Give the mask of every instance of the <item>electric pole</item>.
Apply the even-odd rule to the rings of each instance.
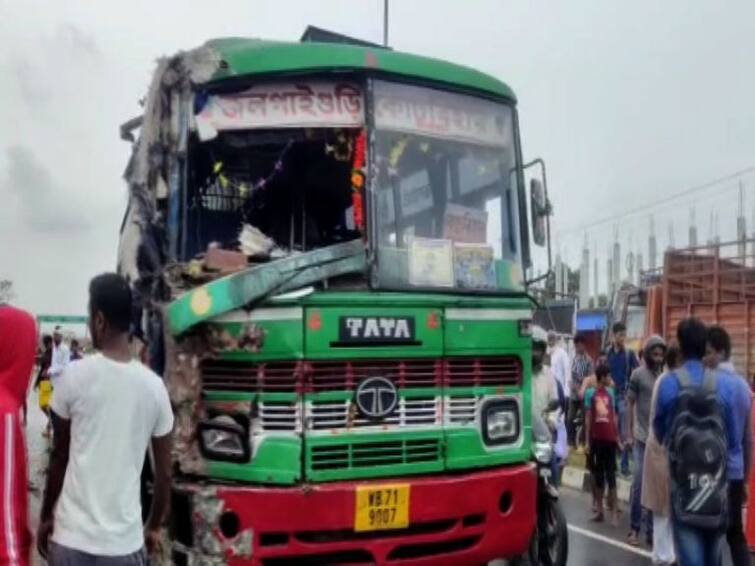
[[[383,43],[384,47],[388,47],[389,29],[389,0],[384,0],[384,8],[383,31]]]

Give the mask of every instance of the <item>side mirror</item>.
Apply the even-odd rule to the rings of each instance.
[[[546,220],[550,213],[550,209],[542,182],[538,179],[531,179],[530,184],[530,192],[531,204],[530,202],[532,231],[534,243],[539,246],[544,246],[547,241]]]
[[[546,279],[552,271],[550,220],[552,209],[548,196],[548,188],[545,163],[540,157],[522,165],[522,173],[533,167],[537,167],[541,170],[539,175],[535,174],[530,177],[530,211],[532,230],[532,244],[542,247],[547,247],[548,270],[545,274],[526,281],[526,285],[530,286]]]

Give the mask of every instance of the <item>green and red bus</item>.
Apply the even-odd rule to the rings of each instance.
[[[144,102],[144,115],[123,126],[121,135],[135,143],[126,175],[130,196],[119,249],[119,268],[133,284],[141,306],[135,329],[149,353],[149,363],[164,376],[175,412],[173,497],[168,559],[177,564],[477,564],[525,553],[535,528],[536,476],[530,457],[531,304],[524,275],[531,263],[531,243],[543,244],[544,201],[541,183],[526,190],[515,95],[502,81],[467,67],[374,46],[310,42],[294,43],[222,38],[161,61]]]

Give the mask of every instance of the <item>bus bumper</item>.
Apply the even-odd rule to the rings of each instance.
[[[536,477],[534,465],[525,464],[480,472],[428,477],[305,485],[288,488],[178,484],[175,489],[172,512],[173,561],[177,564],[247,565],[276,566],[287,564],[398,564],[411,566],[483,564],[493,559],[516,556],[525,553],[535,525],[536,505]],[[391,530],[356,532],[354,528],[357,486],[380,486],[384,484],[409,485],[409,527]]]

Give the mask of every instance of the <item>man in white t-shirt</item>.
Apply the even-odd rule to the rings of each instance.
[[[69,365],[56,384],[52,404],[55,426],[55,439],[38,534],[38,549],[51,566],[85,566],[104,563],[109,566],[146,565],[159,544],[159,531],[167,509],[170,493],[170,435],[173,425],[173,416],[167,392],[162,380],[145,366],[131,358],[129,340],[132,298],[128,283],[118,274],[105,274],[94,278],[90,284],[89,321],[93,345],[100,353]],[[155,474],[154,497],[147,525],[143,527],[140,497],[140,478],[147,450],[151,444]]]
[[[546,335],[543,329],[535,325],[532,332],[532,413],[544,418],[554,430],[557,424],[557,410],[550,407],[559,400],[557,384],[550,367],[544,364],[547,346]]]
[[[571,380],[571,362],[568,354],[560,343],[558,335],[554,332],[548,332],[548,342],[550,353],[550,366],[554,377],[561,385],[565,398],[570,398]]]
[[[62,330],[60,326],[56,326],[53,333],[53,348],[50,367],[48,371],[48,375],[54,388],[59,378],[68,366],[70,359],[70,350],[63,340]]]

